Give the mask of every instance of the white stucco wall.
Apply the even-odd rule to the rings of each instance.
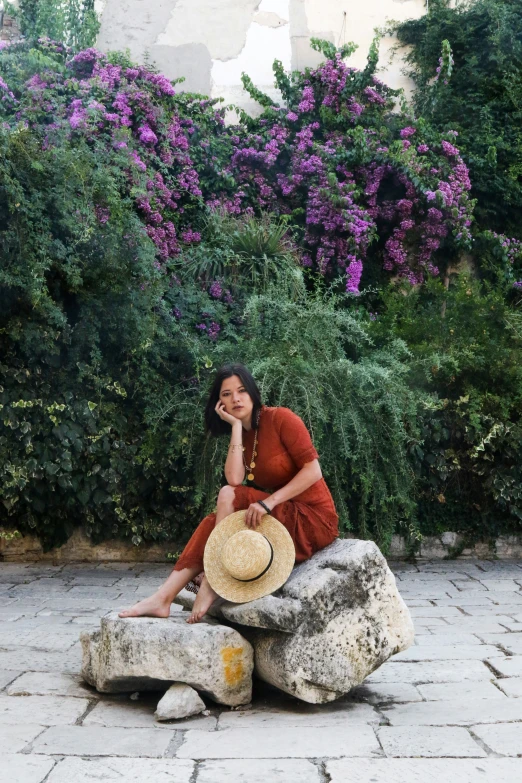
[[[360,46],[348,62],[356,66],[363,66],[376,27],[381,27],[388,21],[418,17],[425,12],[426,0],[289,0],[96,0],[101,14],[101,29],[97,45],[103,50],[129,49],[132,56],[139,61],[150,59],[170,78],[185,76],[186,80],[182,88],[222,97],[229,103],[237,104],[251,111],[256,109],[241,86],[241,72],[246,71],[259,89],[274,94],[272,64],[275,58],[281,60],[287,69],[297,69],[316,64],[320,58],[309,46],[310,37],[324,38],[338,44],[353,41]],[[386,37],[381,43],[380,76],[391,86],[408,88],[407,81],[401,72],[402,65],[399,56],[390,62],[390,50],[396,41]]]

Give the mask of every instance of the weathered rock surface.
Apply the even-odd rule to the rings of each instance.
[[[414,633],[410,614],[398,591],[394,577],[379,549],[373,542],[357,540],[338,540],[295,568],[286,584],[277,593],[246,604],[232,604],[221,601],[212,606],[210,614],[238,625],[255,649],[255,673],[263,680],[307,702],[326,703],[346,694],[393,655],[406,649],[413,643]],[[195,596],[183,590],[176,602],[190,609]]]
[[[182,683],[175,683],[169,689],[158,703],[155,714],[155,719],[161,721],[179,719],[198,714],[205,710],[205,704],[194,689],[189,686]]]
[[[251,645],[234,629],[214,623],[187,624],[184,617],[154,618],[119,618],[116,612],[101,618],[101,630],[81,633],[83,652],[82,677],[99,691],[108,693],[163,689],[166,682],[183,682],[207,694],[217,702],[231,706],[248,703],[251,699],[253,652]]]

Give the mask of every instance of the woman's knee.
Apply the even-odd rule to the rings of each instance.
[[[228,485],[226,485],[221,488],[219,492],[217,501],[219,506],[229,508],[233,508],[234,501],[235,497],[235,487]]]

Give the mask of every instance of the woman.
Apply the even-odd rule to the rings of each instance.
[[[332,497],[322,476],[317,454],[305,425],[299,417],[287,408],[262,406],[259,390],[250,372],[241,364],[228,364],[218,370],[205,411],[206,430],[215,436],[229,434],[230,440],[224,471],[227,483],[219,492],[216,511],[203,519],[189,541],[167,580],[154,595],[121,612],[120,617],[154,616],[169,617],[171,603],[179,592],[203,571],[203,555],[206,542],[215,525],[235,511],[246,509],[246,525],[254,530],[268,511],[284,525],[292,537],[296,551],[296,562],[301,562],[329,544],[338,536],[338,519]],[[199,622],[217,597],[204,575],[188,623]],[[243,485],[246,474],[249,484]]]

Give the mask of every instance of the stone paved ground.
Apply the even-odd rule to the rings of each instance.
[[[0,564],[0,780],[12,783],[80,783],[124,780],[128,783],[328,783],[438,783],[446,779],[456,783],[511,783],[522,780],[522,562],[446,561],[394,567],[401,593],[410,607],[416,626],[416,646],[385,664],[347,698],[330,705],[311,707],[259,686],[250,709],[232,711],[209,703],[210,715],[158,726],[153,719],[155,698],[103,697],[80,682],[80,631],[98,626],[100,615],[149,594],[169,571],[169,566],[149,564],[51,565]]]

